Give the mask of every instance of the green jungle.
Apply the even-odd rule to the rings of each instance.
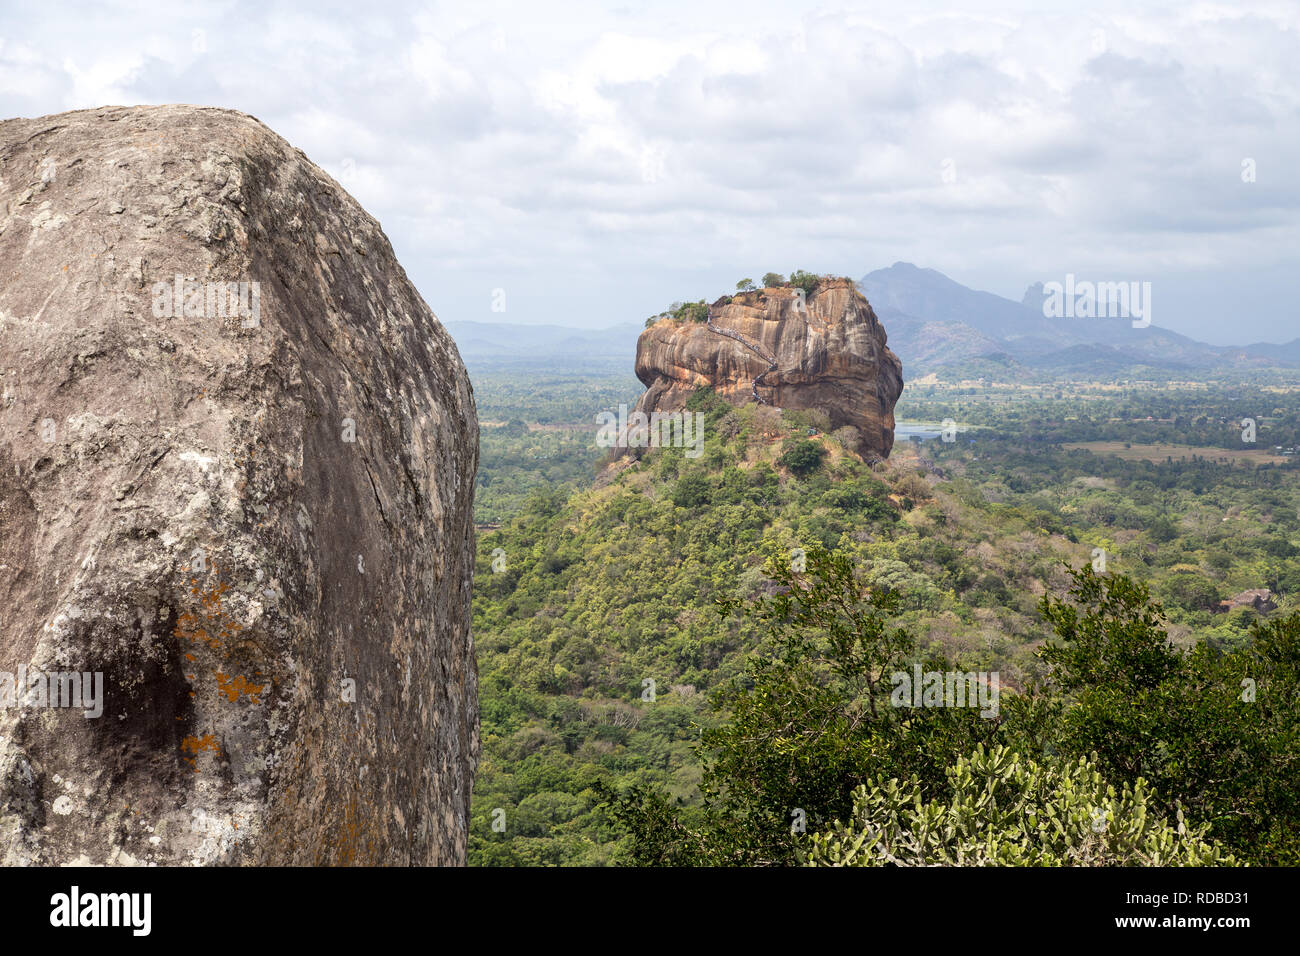
[[[626,372],[536,371],[471,367],[482,426],[476,509],[478,544],[473,629],[480,670],[482,753],[473,793],[471,865],[905,865],[948,864],[1297,865],[1300,861],[1300,541],[1300,391],[1278,382],[1050,381],[1004,383],[940,373],[906,385],[896,419],[943,435],[914,441],[900,432],[890,459],[868,464],[848,450],[821,413],[725,404],[705,388],[688,405],[705,416],[703,454],[665,446],[619,462],[596,443],[596,411],[635,401],[640,385]],[[997,689],[997,708],[897,706],[897,675],[958,671]],[[1245,417],[1259,430],[1256,442],[1243,442]]]

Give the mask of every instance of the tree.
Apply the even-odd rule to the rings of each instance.
[[[752,291],[755,287],[754,280],[747,278],[740,280],[736,285],[737,292],[747,292]]]
[[[814,291],[821,279],[818,275],[801,270],[795,270],[790,277],[789,284],[796,288],[802,289],[806,295],[811,295]]]
[[[1039,652],[1050,668],[1049,699],[1036,698],[1031,709],[1040,723],[1040,743],[1065,757],[1095,756],[1106,779],[1134,784],[1139,777],[1150,782],[1168,815],[1182,808],[1192,821],[1210,825],[1210,834],[1247,862],[1290,866],[1300,861],[1300,797],[1293,784],[1300,767],[1300,614],[1251,628],[1248,642],[1226,654],[1203,642],[1185,653],[1169,642],[1162,606],[1151,602],[1147,587],[1122,575],[1100,576],[1088,565],[1071,573],[1073,580],[1067,600],[1043,596],[1040,607],[1056,638]]]
[[[989,866],[1233,866],[1237,860],[1207,838],[1205,826],[1188,828],[1180,812],[1175,827],[1158,815],[1147,784],[1140,779],[1118,791],[1108,785],[1092,760],[1036,762],[1004,746],[987,750],[981,746],[969,757],[961,756],[948,773],[951,797],[927,800],[918,780],[879,779],[855,790],[852,823],[839,823],[810,839],[809,866]]]
[[[689,302],[685,303],[677,302],[670,307],[669,312],[673,319],[679,321],[706,322],[709,306],[702,299],[696,302]]]
[[[772,272],[769,272],[763,275],[762,281],[765,288],[776,287],[782,286],[786,283],[783,275]]]
[[[742,677],[716,691],[712,704],[723,723],[702,730],[696,752],[702,766],[702,807],[682,807],[651,787],[602,795],[633,861],[725,865],[793,864],[812,853],[819,863],[872,863],[878,846],[897,863],[1160,864],[1296,863],[1300,858],[1300,795],[1293,786],[1300,758],[1300,615],[1254,627],[1249,645],[1225,655],[1204,644],[1185,654],[1170,643],[1145,587],[1122,576],[1098,576],[1088,565],[1076,572],[1067,599],[1044,598],[1042,609],[1056,636],[1041,652],[1051,669],[1046,685],[1003,697],[998,715],[988,720],[969,707],[896,708],[888,686],[893,673],[917,662],[916,641],[898,622],[900,595],[869,586],[847,555],[807,547],[804,572],[797,571],[772,545],[764,571],[777,590],[759,601],[718,600],[723,614],[744,613],[759,641]],[[934,653],[919,661],[925,671],[947,670],[950,662]],[[809,838],[792,825],[804,821],[821,837]],[[1039,825],[1053,815],[1064,831]]]
[[[783,446],[783,453],[778,460],[778,464],[801,477],[805,477],[815,471],[821,466],[826,451],[822,443],[806,439],[787,439]]]
[[[1180,572],[1173,575],[1163,586],[1162,592],[1173,604],[1190,611],[1215,609],[1221,598],[1220,590],[1213,582],[1195,572]]]
[[[711,491],[708,479],[702,474],[698,472],[691,472],[678,480],[672,495],[674,506],[690,509],[709,503],[711,496]]]
[[[916,777],[942,791],[952,753],[964,753],[990,738],[996,724],[969,708],[902,709],[891,706],[892,674],[914,661],[915,639],[892,619],[899,613],[897,596],[866,588],[848,556],[808,546],[801,572],[773,545],[764,569],[779,590],[769,599],[752,604],[734,598],[717,601],[723,616],[742,613],[762,637],[759,649],[747,661],[745,676],[723,686],[713,697],[714,710],[727,718],[721,726],[702,729],[697,752],[702,764],[702,808],[674,807],[661,791],[641,789],[601,793],[614,823],[630,837],[630,862],[675,862],[696,865],[795,864],[806,837],[794,823],[824,824],[850,811],[853,788],[879,774]]]

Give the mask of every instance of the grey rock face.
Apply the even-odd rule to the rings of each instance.
[[[473,557],[472,498],[479,437],[472,390],[454,344],[405,276],[377,222],[315,165],[252,117],[226,110],[171,106],[90,110],[0,123],[0,851],[8,864],[463,864],[470,790],[478,752],[476,673],[469,628]],[[94,716],[94,677],[102,674],[102,715]]]

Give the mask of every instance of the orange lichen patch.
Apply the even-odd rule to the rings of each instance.
[[[251,703],[261,703],[256,695],[261,693],[267,685],[263,684],[253,684],[247,681],[243,674],[232,677],[219,671],[216,675],[218,686],[231,702],[237,701],[241,693],[247,695]]]
[[[240,625],[224,613],[222,606],[222,597],[229,588],[228,584],[219,580],[211,588],[203,589],[195,578],[191,578],[191,594],[197,599],[199,607],[197,612],[188,610],[179,614],[173,632],[174,636],[187,638],[196,643],[204,643],[214,650],[221,648],[221,638],[241,629]]]
[[[225,611],[222,602],[223,595],[229,590],[229,584],[220,580],[206,590],[199,583],[197,578],[190,578],[190,592],[197,602],[197,610],[185,610],[179,614],[173,632],[173,636],[204,644],[214,651],[222,650],[225,656],[229,656],[229,651],[224,649],[228,641],[243,630],[243,625]],[[194,660],[193,655],[187,654],[187,659]],[[217,570],[214,565],[212,572]]]
[[[174,636],[190,639],[195,642],[212,643],[205,628],[199,626],[199,617],[187,611],[179,615],[173,632]]]
[[[216,756],[220,756],[222,752],[220,744],[213,734],[209,733],[199,737],[189,735],[182,740],[181,747],[182,754],[189,753],[193,756],[183,756],[182,760],[189,764],[195,773],[199,772],[197,758],[199,754],[205,751],[212,751]]]
[[[181,745],[182,751],[197,754],[203,751],[210,750],[216,753],[220,753],[220,745],[213,733],[208,733],[200,737],[190,735],[184,738]]]
[[[230,590],[230,585],[217,577],[218,567],[213,563],[208,576],[189,578],[189,589],[193,600],[188,609],[179,612],[172,635],[196,645],[203,645],[212,654],[206,655],[195,647],[194,652],[184,653],[190,668],[182,672],[186,680],[195,686],[210,673],[215,676],[218,691],[232,703],[237,703],[243,695],[251,705],[261,705],[260,695],[274,685],[269,679],[255,682],[242,675],[227,674],[236,667],[218,664],[208,671],[209,663],[213,658],[242,661],[250,657],[259,661],[270,654],[234,615],[226,610],[223,604],[224,595]],[[199,695],[192,689],[189,693],[190,699],[197,699]],[[260,678],[266,675],[258,668],[255,674]]]
[[[360,834],[356,797],[351,797],[345,807],[344,818],[341,824],[341,832],[339,841],[337,845],[337,865],[350,866],[356,862],[358,838]]]
[[[223,581],[218,580],[217,585],[205,592],[196,586],[191,591],[199,598],[205,612],[208,616],[221,615],[222,611],[221,602],[222,596],[230,587]],[[217,571],[214,566],[213,571]]]

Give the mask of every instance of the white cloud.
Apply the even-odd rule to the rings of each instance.
[[[380,219],[425,299],[445,318],[491,321],[489,289],[510,288],[508,320],[594,325],[637,320],[675,299],[717,295],[741,276],[800,267],[855,275],[906,258],[1016,299],[1028,282],[1065,273],[1161,278],[1208,271],[1257,295],[1260,281],[1276,286],[1276,314],[1245,316],[1230,332],[1195,304],[1161,320],[1182,331],[1225,340],[1252,326],[1256,337],[1293,337],[1294,264],[1299,247],[1300,12],[1289,3],[1257,3],[1249,13],[1225,6],[1108,2],[1081,13],[1064,4],[1002,2],[957,15],[933,4],[836,10],[765,1],[743,8],[705,0],[642,7],[534,4],[427,5],[211,4],[199,10],[143,3],[11,9],[0,23],[0,114],[34,115],[109,103],[188,102],[233,107],[256,115],[321,164]],[[1258,163],[1257,182],[1241,183],[1240,164],[1248,156]]]

